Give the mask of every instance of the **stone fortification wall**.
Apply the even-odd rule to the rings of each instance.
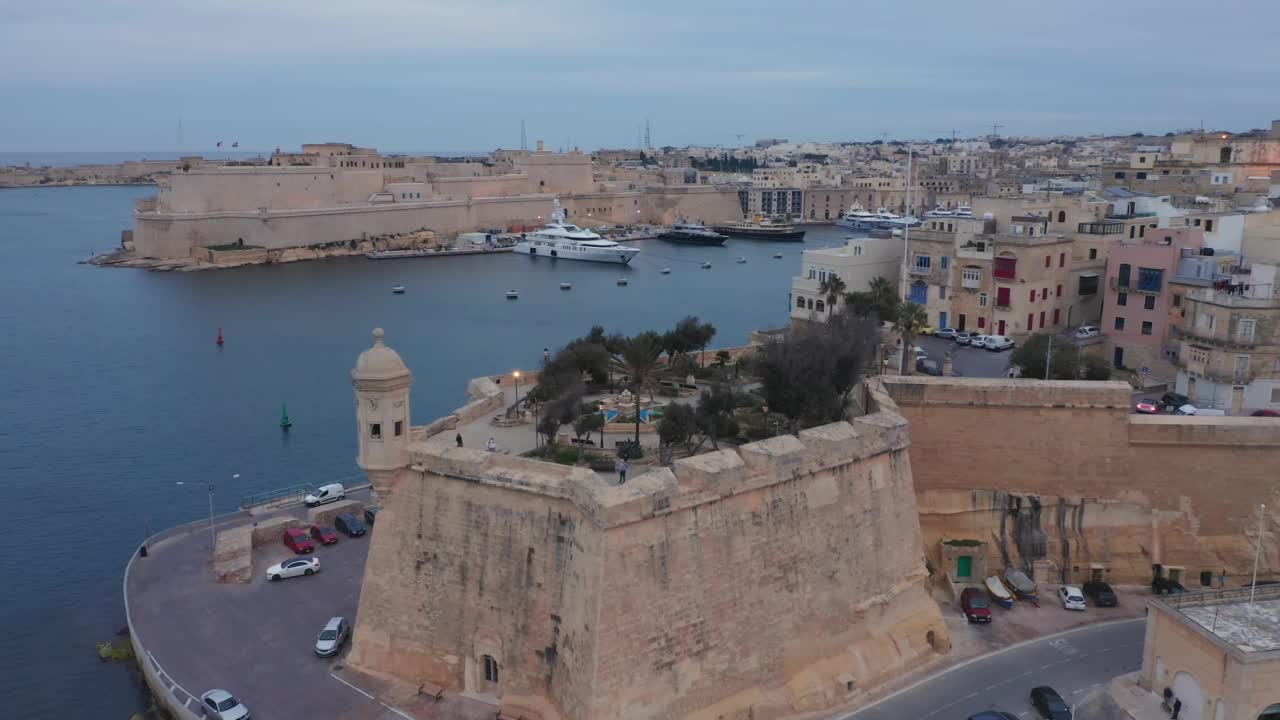
[[[1196,587],[1201,571],[1227,572],[1229,584],[1242,583],[1251,570],[1259,502],[1275,509],[1280,493],[1274,474],[1280,463],[1280,422],[1267,418],[1140,416],[1130,413],[1131,391],[1126,383],[895,377],[882,381],[911,424],[913,468],[925,545],[933,552],[942,538],[970,538],[987,541],[992,569],[1012,564],[1028,567],[1038,558],[1052,561],[1064,581],[1087,581],[1092,565],[1106,569],[1114,582],[1146,582],[1155,563],[1185,569],[1184,582]],[[1277,544],[1264,547],[1261,570],[1269,574],[1280,568]],[[1267,535],[1276,537],[1278,514],[1267,517]]]
[[[496,694],[503,708],[534,717],[580,720],[635,718],[765,719],[834,707],[948,647],[947,630],[926,590],[904,423],[885,394],[879,394],[876,414],[680,461],[613,487],[588,470],[452,447],[412,446],[412,469],[400,472],[390,485],[370,551],[350,661],[361,668],[456,691]],[[497,661],[499,682],[484,679],[485,655]]]

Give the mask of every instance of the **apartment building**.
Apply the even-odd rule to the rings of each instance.
[[[869,289],[871,281],[880,276],[896,283],[901,271],[903,241],[899,238],[852,237],[841,247],[805,250],[802,255],[801,274],[792,279],[790,300],[792,324],[798,321],[812,321],[825,322],[830,313],[838,310],[841,301],[837,299],[833,308],[829,298],[820,291],[821,285],[831,277],[839,277],[845,284],[845,292],[864,291]]]

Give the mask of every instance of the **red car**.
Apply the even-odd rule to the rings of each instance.
[[[976,588],[967,588],[961,593],[960,604],[968,623],[990,623],[992,619],[988,598],[984,592]]]
[[[1257,410],[1250,414],[1253,417],[1280,417],[1280,412],[1272,410]]]
[[[307,531],[300,528],[289,528],[284,531],[284,544],[296,553],[301,554],[309,553],[314,551],[315,547]]]
[[[337,543],[339,538],[337,532],[331,527],[327,525],[313,525],[310,529],[311,537],[316,541],[324,545],[331,545]]]
[[[1153,401],[1145,400],[1136,403],[1134,408],[1137,413],[1142,414],[1155,414],[1160,412],[1158,404]]]

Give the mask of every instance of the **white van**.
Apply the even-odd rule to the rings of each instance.
[[[987,350],[996,352],[1009,349],[1014,346],[1014,342],[1006,336],[994,335],[984,337],[984,346]]]
[[[336,483],[324,485],[318,488],[313,492],[306,495],[304,499],[305,504],[312,507],[341,500],[345,498],[345,491],[343,485]]]

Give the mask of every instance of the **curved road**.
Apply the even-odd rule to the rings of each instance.
[[[1058,691],[1069,704],[1077,704],[1088,691],[1106,684],[1114,677],[1140,669],[1145,628],[1145,617],[1080,628],[1019,645],[968,661],[889,696],[877,703],[845,717],[841,720],[963,720],[983,710],[1000,710],[1022,718],[1039,718],[1028,701],[1031,687],[1049,685]]]

